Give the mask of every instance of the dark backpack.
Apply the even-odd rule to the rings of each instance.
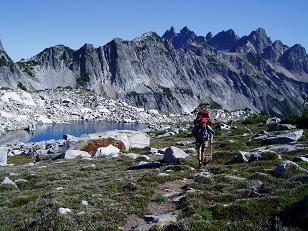
[[[192,130],[192,135],[198,140],[207,141],[209,139],[209,135],[207,131],[206,125],[204,126],[200,124],[198,124],[194,126]]]

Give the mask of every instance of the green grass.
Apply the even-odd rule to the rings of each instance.
[[[167,202],[168,200],[168,198],[163,195],[157,195],[153,200],[153,201],[158,203]]]
[[[261,114],[257,114],[249,116],[241,122],[244,124],[254,124],[265,123],[266,121],[269,117],[268,115],[264,113],[259,113]]]
[[[15,155],[17,156],[12,156],[8,157],[8,164],[21,165],[29,163],[35,161],[35,158],[33,156],[19,155]]]
[[[292,171],[287,175],[280,177],[275,177],[272,173],[273,169],[282,161],[276,159],[269,152],[267,160],[238,164],[227,164],[239,150],[248,150],[261,145],[257,141],[240,135],[240,131],[223,132],[215,137],[214,154],[213,162],[204,167],[204,171],[208,171],[213,175],[209,177],[200,176],[200,172],[194,169],[198,166],[196,155],[184,160],[180,165],[163,166],[158,169],[126,170],[137,162],[125,157],[109,160],[103,158],[91,160],[71,160],[60,164],[55,161],[43,161],[31,167],[23,165],[33,161],[32,157],[22,155],[9,157],[9,163],[14,163],[14,167],[5,167],[0,170],[0,179],[9,176],[11,180],[24,179],[30,181],[24,185],[20,185],[17,189],[7,189],[0,186],[0,230],[26,230],[30,227],[34,230],[40,230],[42,226],[47,230],[81,230],[85,228],[89,230],[117,230],[125,224],[126,218],[133,214],[142,218],[148,211],[149,202],[156,202],[163,206],[165,202],[171,203],[161,190],[167,182],[183,180],[188,183],[182,188],[184,197],[177,203],[180,214],[176,223],[168,226],[165,230],[265,230],[272,229],[271,222],[290,204],[301,199],[308,194],[308,185],[300,182],[288,183],[288,178],[299,174],[299,171]],[[151,147],[159,148],[173,145],[184,137],[175,135],[167,138],[151,138]],[[246,126],[254,132],[261,130],[267,130],[265,126],[259,127],[254,124],[245,125],[234,123],[237,128],[246,130]],[[283,159],[292,159],[296,156],[304,154],[306,149],[294,152],[282,154]],[[72,209],[72,214],[63,216],[57,215],[57,209],[61,207]],[[258,189],[252,189],[252,180],[258,180],[262,182],[262,186]],[[228,178],[225,174],[245,178],[241,180]],[[257,190],[259,197],[250,196],[251,190]],[[132,149],[132,153],[143,153],[143,149]],[[81,204],[82,199],[88,201],[89,207]],[[96,164],[95,168],[82,168],[91,164]],[[300,166],[308,168],[307,163],[299,162]],[[162,172],[170,174],[167,176],[158,176]],[[194,141],[190,136],[184,139]],[[307,142],[305,137],[299,142]],[[194,147],[193,143],[186,147]],[[9,175],[13,171],[17,175]],[[76,215],[83,211],[84,215]],[[63,186],[62,190],[56,189]],[[153,229],[159,230],[159,226]]]

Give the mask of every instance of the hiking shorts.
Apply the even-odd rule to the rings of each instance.
[[[205,148],[209,147],[208,146],[208,141],[196,140],[196,148],[197,150],[202,146],[200,145],[204,145]]]

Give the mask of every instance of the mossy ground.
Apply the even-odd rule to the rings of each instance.
[[[291,176],[302,174],[296,171],[288,175],[280,177],[273,176],[272,171],[282,160],[270,160],[239,164],[228,164],[235,152],[248,150],[262,145],[248,135],[250,129],[254,134],[265,128],[254,125],[244,125],[239,123],[229,131],[220,132],[219,136],[215,137],[214,151],[217,155],[210,164],[206,165],[203,170],[212,173],[212,177],[196,176],[197,159],[194,155],[177,166],[163,166],[158,169],[128,170],[136,161],[125,157],[109,160],[105,159],[56,161],[42,161],[32,167],[23,165],[33,161],[33,157],[25,156],[9,157],[8,162],[13,163],[14,167],[4,167],[0,169],[0,180],[7,176],[12,180],[23,179],[29,181],[21,185],[16,189],[7,189],[0,186],[0,230],[120,230],[130,215],[134,214],[142,218],[146,213],[149,203],[171,203],[169,198],[156,192],[166,182],[188,179],[182,199],[177,202],[177,208],[180,212],[177,223],[164,227],[165,230],[268,230],[272,229],[276,216],[290,204],[301,199],[308,194],[308,185],[300,182],[289,183],[287,179]],[[175,145],[176,141],[186,140],[193,141],[188,135],[177,135],[165,138],[152,138],[151,147],[158,148]],[[282,154],[283,159],[290,159],[306,152],[303,150],[292,153]],[[59,207],[70,208],[72,213],[65,215],[59,215],[57,211]],[[252,181],[258,180],[263,183],[256,194]],[[301,138],[301,143],[308,143],[308,137]],[[184,147],[178,147],[185,149],[194,147],[193,143]],[[168,176],[158,176],[160,172],[168,173]],[[308,168],[306,163],[300,162],[301,167]],[[81,200],[86,200],[89,205],[83,205]],[[142,154],[142,149],[134,151]],[[240,178],[231,178],[226,176],[236,176]]]

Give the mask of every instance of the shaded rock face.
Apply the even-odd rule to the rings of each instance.
[[[308,73],[308,59],[305,48],[303,47],[299,44],[295,44],[295,45],[286,50],[281,56],[278,61],[286,68],[293,71],[301,73]]]
[[[219,50],[229,50],[233,48],[236,44],[239,38],[232,29],[227,30],[229,31],[224,31],[220,32],[211,39],[209,41],[207,38],[208,43],[212,46]]]
[[[198,106],[200,102],[216,102],[225,109],[230,110],[249,108],[255,111],[265,111],[273,115],[281,116],[291,112],[299,112],[302,106],[302,96],[308,94],[308,85],[307,56],[305,50],[297,46],[288,49],[279,41],[272,43],[265,30],[260,28],[246,36],[239,38],[233,30],[223,31],[214,36],[210,34],[205,37],[197,35],[185,26],[178,34],[172,26],[162,37],[151,31],[131,41],[115,39],[103,46],[96,48],[90,44],[86,44],[78,50],[73,50],[67,47],[60,45],[48,48],[32,58],[15,63],[7,56],[4,49],[0,49],[0,86],[14,88],[23,86],[29,89],[41,89],[61,87],[83,87],[105,96],[123,99],[130,104],[148,109],[154,108],[162,111],[177,112],[190,112]]]
[[[276,40],[271,46],[269,46],[263,50],[262,58],[263,56],[266,59],[268,59],[274,62],[278,61],[279,57],[288,49],[288,46],[284,45],[280,40]]]
[[[244,36],[238,40],[236,44],[233,49],[235,51],[247,52],[251,52],[259,54],[263,53],[263,50],[268,47],[272,45],[271,39],[268,37],[264,29],[263,28],[259,28],[255,31],[252,31],[248,36]]]

